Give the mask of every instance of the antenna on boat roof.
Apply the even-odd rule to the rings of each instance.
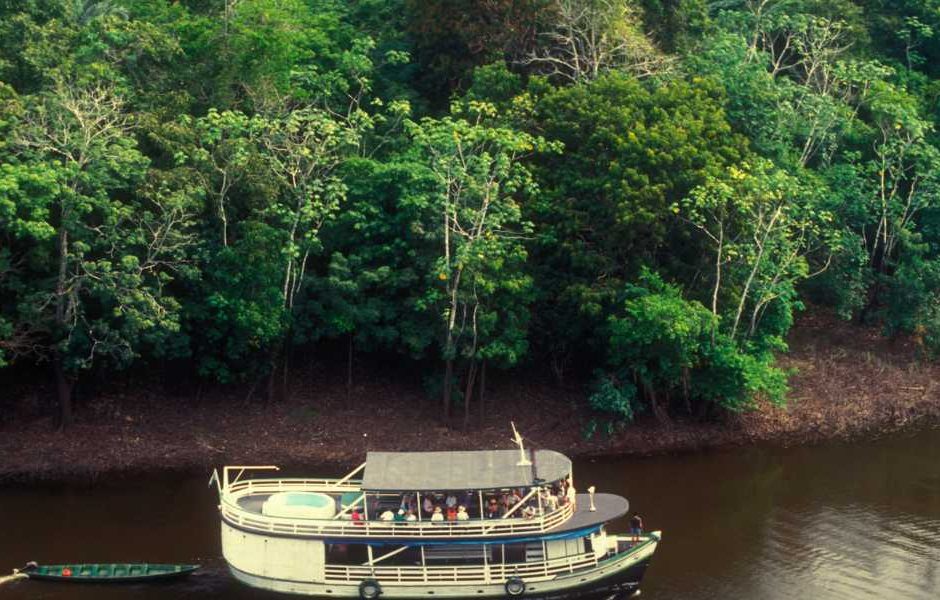
[[[517,430],[512,420],[511,422],[514,436],[513,438],[513,442],[518,445],[520,453],[520,458],[516,465],[517,466],[529,466],[533,464],[527,457],[525,451],[522,437]]]

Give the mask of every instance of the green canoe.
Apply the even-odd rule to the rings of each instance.
[[[198,569],[200,565],[176,564],[122,563],[103,563],[99,564],[76,564],[42,565],[31,566],[21,571],[31,579],[76,582],[109,583],[139,582],[172,579],[186,576]]]

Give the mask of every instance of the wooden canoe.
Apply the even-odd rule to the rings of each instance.
[[[75,564],[39,565],[21,571],[31,579],[70,582],[113,583],[143,582],[164,580],[185,577],[198,569],[200,565],[137,563],[102,563],[98,564]]]

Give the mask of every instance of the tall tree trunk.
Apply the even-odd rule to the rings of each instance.
[[[290,345],[284,352],[282,371],[282,383],[281,394],[284,399],[288,400],[290,399],[289,374],[290,363],[289,362],[291,351]]]
[[[692,414],[692,409],[690,393],[690,371],[689,367],[682,367],[682,386],[683,396],[687,413],[690,417]]]
[[[451,395],[451,382],[453,374],[453,358],[447,358],[445,366],[445,370],[443,380],[443,395],[442,416],[445,423],[449,422],[450,415]]]
[[[65,227],[66,212],[63,208],[58,240],[58,257],[59,261],[56,285],[56,324],[59,330],[56,335],[64,335],[67,328],[66,284],[68,260],[68,233]],[[58,429],[62,430],[70,425],[72,421],[72,384],[65,372],[61,350],[57,348],[54,352],[53,363],[56,381],[57,399],[59,408]]]
[[[69,426],[72,422],[72,393],[73,383],[67,376],[64,369],[61,356],[57,352],[53,360],[53,364],[56,382],[58,408],[59,410],[57,426],[60,431]]]
[[[351,332],[348,337],[347,369],[346,390],[346,398],[347,406],[351,406],[351,396],[353,381],[353,362],[354,340],[353,334]]]
[[[656,391],[655,390],[652,385],[644,384],[646,391],[647,398],[649,399],[650,405],[654,416],[659,424],[666,424],[670,422],[668,414],[659,403]]]
[[[486,380],[486,362],[484,359],[481,364],[481,372],[479,388],[480,421],[481,428],[485,424],[486,410],[485,398]]]
[[[468,370],[464,398],[464,414],[463,427],[464,431],[468,431],[470,423],[470,409],[474,387],[476,372],[476,361],[471,360]]]
[[[275,402],[277,394],[276,377],[277,373],[279,352],[275,349],[271,352],[270,363],[270,371],[268,379],[268,385],[267,402],[269,405]]]

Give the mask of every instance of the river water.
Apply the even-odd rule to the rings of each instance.
[[[868,442],[836,443],[799,448],[744,448],[660,458],[581,461],[574,468],[577,488],[595,484],[599,491],[615,491],[628,497],[649,528],[662,529],[665,535],[644,581],[642,598],[651,600],[762,599],[935,599],[940,597],[940,429]],[[89,586],[19,581],[0,586],[1,599],[147,599],[188,598],[237,600],[289,598],[244,587],[229,576],[221,559],[215,492],[207,488],[206,478],[145,477],[98,481],[94,486],[25,487],[0,489],[0,574],[33,559],[42,562],[199,562],[204,569],[186,581],[159,585]],[[618,521],[610,529],[624,531],[627,524]]]

